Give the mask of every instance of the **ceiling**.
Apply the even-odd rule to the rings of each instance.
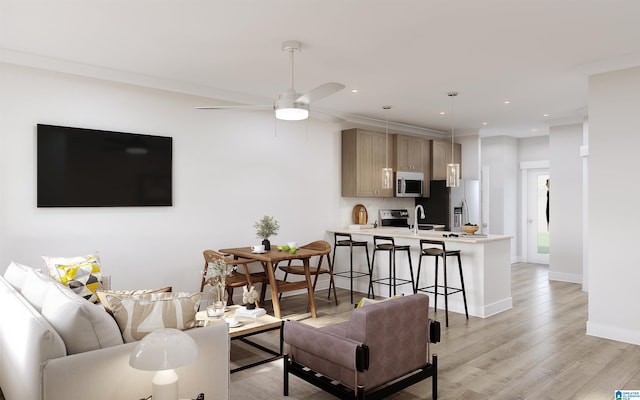
[[[0,0],[0,61],[40,67],[204,96],[205,105],[228,104],[272,104],[277,95],[289,88],[289,55],[281,49],[283,40],[302,41],[302,51],[295,56],[295,88],[303,93],[329,80],[345,84],[346,89],[312,104],[310,110],[343,118],[343,126],[382,126],[389,119],[391,128],[401,128],[409,132],[449,135],[454,121],[456,134],[478,133],[482,136],[504,135],[522,137],[549,134],[549,125],[582,121],[587,114],[587,83],[590,74],[640,65],[640,2],[636,0],[194,0],[85,0],[63,1]],[[448,91],[460,92],[453,105]],[[382,108],[385,104],[393,107],[386,112]]]

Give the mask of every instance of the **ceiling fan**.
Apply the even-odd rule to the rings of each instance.
[[[278,97],[274,102],[273,106],[266,105],[246,106],[241,105],[235,106],[213,106],[195,107],[198,109],[233,109],[237,108],[252,109],[261,109],[274,108],[276,119],[285,120],[303,120],[308,118],[309,114],[309,104],[331,95],[341,90],[345,87],[343,84],[332,82],[325,83],[304,94],[298,93],[294,87],[294,55],[295,51],[301,51],[301,43],[298,41],[283,41],[282,49],[289,52],[290,74],[290,88],[284,92],[280,93]]]

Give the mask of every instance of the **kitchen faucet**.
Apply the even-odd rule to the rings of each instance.
[[[414,222],[413,233],[417,235],[418,233],[418,210],[422,211],[420,216],[422,219],[426,218],[425,212],[423,206],[418,204],[415,208],[414,218]]]

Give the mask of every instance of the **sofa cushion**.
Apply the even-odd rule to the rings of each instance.
[[[60,284],[58,283],[48,276],[32,269],[26,272],[23,288],[21,292],[25,299],[39,312],[41,312],[49,288]]]
[[[172,292],[172,287],[168,287],[153,289],[125,290],[98,290],[96,293],[100,302],[104,307],[109,314],[113,314],[113,310],[111,308],[109,304],[106,296],[110,294],[115,296],[122,297],[128,297],[141,295],[155,293],[168,292]]]
[[[188,329],[195,326],[195,316],[202,293],[190,293],[178,292],[176,293],[156,293],[134,296],[120,296],[112,294],[106,294],[106,301],[112,310],[125,342],[139,341],[150,332],[164,328]]]
[[[100,261],[97,253],[85,256],[69,257],[54,257],[44,256],[42,257],[46,264],[49,272],[49,275],[71,289],[80,296],[92,302],[98,302],[96,291],[102,288],[102,282]]]
[[[111,316],[105,312],[102,306],[94,304],[77,295],[68,288],[57,284],[51,286],[47,292],[41,314],[47,319],[60,335],[66,344],[68,354],[74,354],[121,344],[123,341],[117,325]]]
[[[15,262],[11,262],[4,274],[4,278],[15,288],[19,291],[21,291],[27,274],[32,268]]]

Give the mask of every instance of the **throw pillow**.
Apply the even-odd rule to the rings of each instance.
[[[176,293],[156,293],[133,296],[122,296],[110,294],[105,295],[106,300],[120,329],[125,342],[131,342],[140,340],[145,336],[153,331],[164,328],[174,328],[183,330],[195,327],[196,323],[195,317],[201,293],[190,293],[178,292]]]
[[[370,305],[385,301],[391,300],[399,297],[401,297],[397,295],[389,298],[379,299],[372,299],[365,297],[361,298],[361,300],[357,303],[356,308],[360,308],[367,305]]]
[[[100,306],[86,301],[67,288],[52,282],[46,293],[46,297],[42,309],[42,315],[50,323],[65,342],[68,354],[75,354],[122,344],[123,340],[118,326],[110,316],[104,312]]]
[[[113,312],[107,300],[106,295],[112,295],[122,297],[128,297],[141,295],[155,293],[168,292],[172,292],[172,286],[163,288],[153,289],[129,290],[98,290],[96,293],[98,297],[100,303],[102,303],[105,309],[108,313],[113,314]]]
[[[98,301],[96,291],[102,288],[101,268],[98,255],[92,254],[87,256],[67,257],[42,257],[46,264],[49,271],[49,275],[71,289],[80,296],[94,303]]]

